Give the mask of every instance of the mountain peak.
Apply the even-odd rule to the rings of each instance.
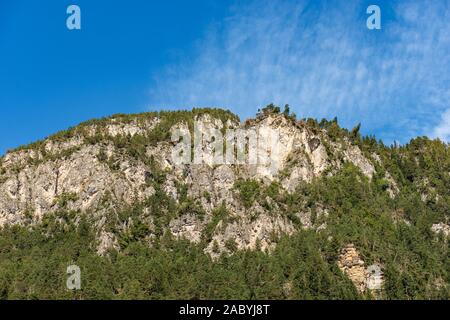
[[[109,118],[90,121],[9,153],[0,160],[0,225],[5,228],[13,225],[34,228],[49,224],[49,219],[60,225],[79,225],[80,219],[87,220],[94,236],[90,244],[97,255],[108,256],[111,251],[123,252],[134,241],[152,247],[167,237],[188,241],[214,260],[246,250],[260,250],[272,255],[283,237],[295,237],[303,232],[312,232],[329,244],[337,240],[342,247],[356,239],[363,253],[367,244],[356,230],[345,236],[345,224],[365,210],[375,210],[375,202],[386,210],[373,213],[388,224],[411,226],[418,218],[400,211],[406,195],[413,187],[423,205],[422,210],[434,212],[428,228],[433,231],[432,223],[448,224],[448,210],[433,211],[433,206],[444,206],[449,195],[445,185],[436,185],[436,174],[445,183],[449,182],[448,147],[438,141],[423,140],[400,148],[388,148],[371,138],[361,138],[358,127],[351,131],[339,127],[336,120],[318,122],[312,119],[297,119],[287,111],[282,113],[272,105],[257,113],[255,118],[242,122],[231,112],[218,109],[194,109],[190,111],[156,112],[133,115],[116,115]],[[184,162],[176,159],[179,150],[184,150],[187,155]],[[354,285],[363,288],[367,287],[359,275]],[[360,275],[365,275],[365,267],[355,266]],[[417,143],[425,154],[417,155]],[[360,216],[367,223],[374,217]],[[444,166],[442,172],[436,172],[437,166]],[[430,154],[438,161],[430,163]],[[344,273],[353,268],[342,268]]]

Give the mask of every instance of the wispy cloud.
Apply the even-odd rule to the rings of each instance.
[[[442,116],[441,122],[435,127],[433,131],[432,136],[440,138],[442,140],[446,141],[450,141],[450,109],[448,109]]]
[[[227,106],[244,117],[253,115],[257,108],[272,102],[282,105],[289,103],[297,114],[304,117],[331,118],[335,116],[347,127],[362,122],[365,133],[374,133],[388,141],[396,140],[405,141],[414,136],[428,133],[445,132],[442,115],[450,106],[450,9],[447,1],[405,1],[392,5],[388,2],[380,4],[382,11],[382,30],[369,31],[366,27],[366,9],[369,3],[342,1],[262,1],[236,6],[229,18],[213,27],[199,43],[196,57],[182,60],[156,76],[150,103],[153,107]]]

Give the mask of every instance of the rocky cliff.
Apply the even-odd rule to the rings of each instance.
[[[138,239],[151,247],[154,240],[166,235],[203,245],[204,252],[216,260],[220,255],[246,249],[272,252],[281,236],[294,234],[300,230],[314,230],[318,233],[326,233],[335,208],[329,200],[311,202],[306,194],[300,195],[312,182],[332,177],[349,166],[358,172],[358,182],[374,185],[380,181],[387,201],[394,201],[400,191],[397,172],[392,172],[385,155],[364,146],[358,132],[350,132],[338,127],[336,122],[319,123],[310,119],[297,120],[291,116],[268,109],[243,123],[234,115],[226,111],[197,109],[191,112],[151,113],[136,115],[120,115],[85,123],[44,140],[7,153],[0,161],[0,226],[12,225],[29,226],[45,223],[47,216],[56,216],[59,221],[86,219],[95,231],[96,237],[92,244],[99,255],[105,255],[111,250],[121,250],[130,238]],[[255,150],[243,148],[248,153],[269,154],[270,162],[240,163],[214,162],[212,146],[215,140],[210,132],[224,132],[228,129],[255,132],[259,139]],[[203,137],[191,153],[203,152],[202,162],[177,164],[173,157],[173,151],[178,142],[172,139],[175,130],[189,134],[193,141],[194,125]],[[364,267],[359,260],[350,265],[343,256],[338,266],[346,273],[362,293],[365,289]],[[408,224],[408,218],[389,213],[393,220]],[[448,228],[448,222],[440,218],[441,228],[433,227],[438,231]],[[267,141],[274,133],[279,138],[275,141]],[[429,195],[431,191],[423,188],[423,194]],[[295,205],[290,202],[295,193]],[[334,234],[327,234],[330,242]]]
[[[157,115],[142,119],[137,118],[123,122],[115,118],[108,119],[100,125],[94,124],[85,126],[82,131],[77,129],[69,139],[57,140],[50,138],[40,143],[39,148],[28,148],[8,153],[1,161],[2,179],[0,190],[0,225],[32,222],[38,224],[46,214],[66,209],[90,215],[95,221],[102,239],[111,239],[105,233],[103,226],[113,212],[142,201],[155,194],[155,189],[150,180],[154,179],[155,170],[163,172],[164,176],[159,187],[177,203],[181,203],[179,186],[184,186],[187,196],[206,213],[200,217],[189,211],[169,222],[169,228],[173,235],[186,238],[195,242],[199,241],[205,227],[212,219],[213,210],[224,204],[229,212],[233,222],[228,224],[219,221],[211,239],[211,246],[216,241],[222,250],[225,241],[234,240],[238,248],[254,248],[259,240],[262,249],[268,248],[272,243],[269,236],[273,233],[293,233],[295,228],[280,212],[281,208],[267,209],[257,202],[247,208],[240,200],[234,187],[236,182],[243,179],[258,181],[266,185],[275,182],[287,192],[292,192],[301,181],[309,182],[316,177],[326,174],[331,175],[346,162],[354,163],[369,180],[375,172],[372,160],[364,156],[359,148],[346,139],[337,143],[332,141],[325,130],[315,130],[302,121],[294,121],[281,114],[268,114],[241,124],[236,121],[229,121],[226,127],[243,128],[253,130],[261,137],[267,137],[271,131],[279,134],[278,153],[271,155],[275,171],[270,170],[273,164],[261,163],[246,165],[226,164],[216,165],[205,159],[203,164],[187,164],[180,166],[173,163],[171,154],[175,143],[169,141],[160,141],[146,146],[142,157],[137,158],[126,152],[116,140],[145,138],[158,128],[159,119]],[[206,113],[193,118],[201,124],[202,134],[213,129],[221,130],[224,126],[221,120]],[[189,130],[187,123],[182,121],[170,128]],[[297,212],[307,228],[311,226],[304,212]],[[211,142],[205,139],[201,148],[205,151]],[[106,244],[102,240],[98,249],[104,252]],[[256,147],[265,148],[267,143],[261,140]],[[99,143],[93,143],[89,140],[100,136]]]

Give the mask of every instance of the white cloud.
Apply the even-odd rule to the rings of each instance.
[[[162,73],[155,75],[156,84],[152,89],[151,106],[158,107],[224,106],[232,109],[245,117],[254,115],[257,108],[272,102],[282,105],[289,103],[298,115],[331,118],[337,115],[342,123],[348,127],[362,121],[365,132],[372,132],[389,141],[396,139],[403,141],[410,137],[432,131],[449,104],[444,95],[450,90],[450,75],[447,71],[450,65],[450,10],[447,2],[405,2],[393,7],[394,15],[384,15],[386,10],[382,6],[382,31],[369,31],[366,27],[366,8],[360,3],[344,1],[331,3],[327,1],[256,1],[249,5],[236,7],[235,13],[210,31],[200,42],[196,58],[186,60],[170,66]]]
[[[441,140],[445,141],[450,142],[450,109],[448,109],[442,116],[441,121],[434,129],[432,135],[434,137],[440,138]]]

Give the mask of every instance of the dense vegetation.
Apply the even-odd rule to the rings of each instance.
[[[75,213],[62,212],[46,218],[43,223],[29,230],[23,227],[5,227],[0,234],[0,298],[40,299],[61,298],[95,299],[100,298],[137,299],[226,299],[230,298],[249,299],[345,299],[365,298],[358,294],[350,281],[340,272],[335,263],[341,246],[352,242],[360,249],[366,263],[379,262],[384,266],[386,281],[383,296],[392,299],[447,299],[449,278],[447,243],[430,231],[431,224],[444,218],[421,200],[419,194],[408,191],[399,195],[398,200],[393,200],[380,191],[377,181],[369,183],[355,167],[347,166],[338,175],[318,180],[311,184],[301,185],[293,195],[276,195],[277,200],[287,204],[286,214],[296,211],[306,198],[313,209],[318,201],[333,208],[327,221],[328,228],[320,232],[305,230],[291,236],[281,237],[273,254],[268,254],[257,251],[238,251],[232,256],[223,256],[216,262],[202,252],[207,241],[197,245],[174,239],[166,233],[148,246],[142,240],[148,229],[139,225],[127,233],[127,238],[122,238],[120,252],[113,250],[105,257],[98,256],[93,248],[94,236],[87,222],[83,218],[76,227],[73,222]],[[82,291],[71,292],[65,288],[66,266],[76,264],[82,269]],[[145,205],[164,207],[176,213],[176,206],[170,209],[166,198],[157,195]],[[394,212],[399,212],[410,225],[392,220]],[[219,208],[216,214],[220,220],[228,214]],[[253,190],[255,183],[250,183],[243,190]]]
[[[33,226],[5,226],[0,232],[0,299],[302,299],[357,299],[372,298],[369,293],[362,295],[358,293],[352,283],[339,269],[336,263],[341,248],[349,243],[355,244],[367,265],[377,262],[383,266],[385,281],[382,297],[389,299],[450,299],[450,268],[447,239],[430,231],[433,224],[448,221],[450,210],[450,160],[449,147],[440,141],[418,138],[403,146],[387,146],[371,137],[360,137],[358,125],[351,131],[339,127],[336,119],[332,121],[303,119],[318,130],[326,129],[332,140],[349,139],[361,148],[366,156],[373,159],[373,153],[380,155],[380,162],[375,161],[377,173],[370,182],[353,164],[345,165],[337,174],[316,179],[311,183],[301,183],[293,194],[285,193],[276,182],[268,185],[253,180],[238,180],[233,188],[247,210],[256,202],[289,218],[301,231],[278,239],[276,249],[270,254],[254,250],[237,251],[231,242],[227,247],[235,254],[223,255],[214,262],[204,251],[219,221],[227,222],[231,219],[224,205],[216,208],[199,244],[174,239],[165,229],[171,219],[187,212],[204,215],[197,203],[187,196],[183,185],[178,186],[181,199],[178,204],[158,187],[165,178],[156,167],[149,179],[157,191],[154,196],[123,211],[116,217],[110,217],[110,230],[119,236],[120,250],[111,250],[103,258],[95,253],[95,234],[86,215],[75,212],[62,211],[45,217],[43,223]],[[66,290],[66,268],[73,263],[82,269],[82,288],[79,292]],[[167,128],[179,121],[192,119],[191,114],[180,112],[173,117],[164,117],[153,139],[167,139]],[[312,211],[312,223],[317,226],[326,223],[327,227],[319,231],[314,229],[302,230],[296,213],[305,210]],[[398,185],[399,193],[392,199],[387,192],[386,170],[391,173]],[[148,136],[144,142],[122,141],[124,149],[139,155],[141,143],[152,143]],[[149,208],[155,219],[153,230],[138,218],[144,208]],[[123,221],[132,221],[131,228],[124,230],[115,229]],[[52,139],[66,139],[81,127],[61,134]],[[57,199],[62,203],[70,202],[74,195],[67,194]],[[329,209],[328,218],[318,214],[322,206]],[[272,105],[261,112],[281,112]],[[284,115],[295,118],[286,106]],[[149,239],[150,233],[157,236]]]
[[[38,161],[68,157],[71,154],[79,149],[78,147],[70,148],[58,154],[49,154],[46,150],[45,146],[48,141],[55,142],[64,142],[74,138],[80,138],[87,144],[103,144],[112,143],[115,147],[123,149],[131,155],[135,157],[139,157],[146,146],[153,145],[162,141],[170,141],[171,137],[170,128],[176,124],[183,123],[188,125],[192,133],[194,129],[194,118],[207,114],[214,118],[221,120],[224,125],[225,130],[228,119],[239,124],[240,119],[228,110],[208,108],[195,108],[191,110],[166,111],[152,112],[131,115],[125,114],[118,114],[108,117],[100,119],[95,119],[84,122],[75,127],[61,131],[45,139],[17,148],[10,152],[21,151],[35,151],[40,153],[41,157]],[[154,128],[144,134],[128,135],[121,135],[113,136],[108,133],[107,127],[111,125],[118,124],[125,125],[130,123],[134,123],[143,128],[157,118],[158,122]],[[30,159],[30,162],[36,162],[36,160]]]
[[[150,248],[139,242],[130,243],[122,253],[112,252],[108,258],[98,257],[90,248],[90,236],[86,226],[75,228],[65,228],[56,226],[50,239],[43,234],[48,230],[38,228],[31,233],[16,227],[2,231],[0,238],[0,289],[0,298],[21,299],[49,299],[53,298],[106,299],[116,298],[121,299],[228,299],[232,298],[249,299],[267,298],[272,299],[299,298],[357,298],[353,285],[339,271],[336,266],[329,264],[320,257],[319,243],[312,232],[302,233],[292,238],[283,238],[280,242],[277,250],[270,256],[257,251],[239,252],[230,257],[223,257],[220,261],[214,262],[197,246],[181,241],[165,238],[157,246]],[[75,262],[82,269],[82,290],[75,292],[68,291],[65,286],[67,266]],[[289,279],[292,289],[287,289],[286,284]]]

